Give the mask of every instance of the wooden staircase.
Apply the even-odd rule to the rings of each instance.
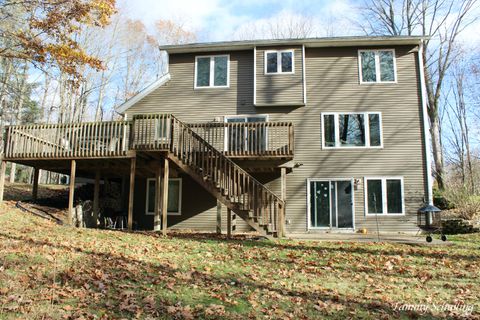
[[[243,219],[254,229],[267,238],[282,235],[282,229],[284,217],[284,201],[264,185],[259,182],[252,176],[197,134],[186,124],[175,117],[170,115],[169,145],[168,158],[227,207]]]

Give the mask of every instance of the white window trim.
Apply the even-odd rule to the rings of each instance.
[[[224,116],[224,122],[227,123],[229,119],[241,118],[258,117],[263,117],[265,118],[265,122],[269,122],[269,115],[267,114],[250,114],[246,115],[234,115]],[[225,127],[224,138],[224,152],[228,152],[229,148],[228,141],[228,129],[229,128]],[[267,127],[265,132],[266,136],[266,143],[265,147],[267,151],[268,150],[268,146],[269,128]]]
[[[308,230],[335,230],[335,232],[348,231],[355,231],[356,227],[355,218],[356,215],[355,210],[355,179],[351,177],[346,178],[307,178],[307,211],[306,213]],[[338,181],[351,181],[352,191],[352,214],[353,228],[347,228],[317,227],[313,227],[310,220],[311,204],[310,198],[311,196],[311,192],[310,183],[318,181],[331,181],[329,182]],[[331,189],[329,190],[330,194],[331,194]],[[331,214],[330,219],[331,221]]]
[[[253,104],[256,105],[257,97],[257,89],[256,85],[257,77],[257,68],[256,64],[257,60],[257,48],[255,45],[253,51],[254,56],[253,67]]]
[[[321,114],[321,131],[322,145],[322,149],[383,149],[383,133],[382,112],[326,112]],[[365,136],[365,146],[340,146],[340,139],[339,124],[338,115],[346,115],[354,114],[352,115],[360,114],[364,114]],[[326,146],[325,142],[324,117],[326,115],[334,115],[335,135],[335,146]],[[380,146],[370,146],[370,124],[369,115],[376,114],[380,115],[379,116],[380,136]]]
[[[364,204],[365,216],[405,216],[405,209],[404,186],[404,178],[401,176],[365,176],[364,179]],[[401,184],[402,213],[388,213],[387,195],[386,184],[386,180],[400,180]],[[381,180],[382,186],[382,213],[368,213],[368,194],[367,181],[369,180]]]
[[[377,84],[381,83],[388,84],[394,84],[398,82],[396,60],[395,49],[363,49],[358,51],[358,62],[359,76],[359,80],[360,84]],[[393,53],[394,80],[395,81],[381,81],[380,67],[379,52],[381,51],[389,51]],[[363,79],[362,69],[361,56],[361,52],[375,52],[375,65],[376,81],[372,82],[364,82]]]
[[[230,55],[228,54],[223,54],[221,55],[207,55],[197,56],[195,57],[194,84],[194,88],[195,90],[200,89],[225,88],[229,88],[230,86]],[[214,83],[214,62],[213,62],[215,57],[227,57],[227,85],[223,86],[215,86]],[[210,73],[209,86],[197,86],[197,75],[198,59],[201,58],[210,58]]]
[[[179,181],[179,211],[177,212],[167,212],[168,215],[177,216],[181,215],[182,209],[182,182],[182,178],[169,178],[169,181]],[[150,212],[148,211],[149,189],[150,181],[155,181],[155,185],[157,188],[157,183],[155,178],[147,178],[146,187],[146,201],[145,214],[148,215],[153,215],[156,213],[154,212]],[[156,192],[155,195],[157,194]]]
[[[296,73],[295,72],[295,62],[294,64],[295,56],[295,52],[292,48],[287,50],[268,50],[264,52],[264,74],[267,75],[292,74]],[[281,57],[281,53],[285,53],[288,52],[292,54],[292,71],[290,72],[282,72]],[[270,53],[277,53],[277,72],[273,72],[269,73],[267,71],[267,54]]]

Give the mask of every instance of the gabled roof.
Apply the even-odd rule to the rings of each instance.
[[[123,113],[136,103],[138,102],[152,92],[170,80],[171,77],[169,73],[167,73],[154,82],[152,83],[134,96],[126,101],[122,104],[115,108],[117,112],[122,114]]]
[[[167,45],[159,46],[160,50],[164,50],[170,53],[182,53],[195,52],[245,50],[260,46],[305,45],[305,47],[331,47],[354,46],[383,45],[417,45],[427,37],[417,36],[349,36],[347,37],[334,37],[314,38],[292,39],[257,40],[217,42],[196,43],[177,45]]]

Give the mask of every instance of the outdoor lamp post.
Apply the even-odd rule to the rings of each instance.
[[[441,210],[441,209],[433,205],[426,205],[419,209],[419,212],[425,216],[425,225],[428,227],[430,227],[433,223],[434,214],[442,211]]]
[[[442,241],[446,241],[447,239],[445,235],[443,234],[442,225],[440,214],[441,210],[435,206],[431,205],[426,205],[418,210],[419,218],[418,223],[419,221],[419,227],[428,233],[426,239],[427,242],[432,242],[433,238],[432,237],[432,233],[436,232],[440,232]]]

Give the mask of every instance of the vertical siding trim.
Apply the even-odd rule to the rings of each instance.
[[[253,93],[253,104],[256,105],[256,77],[257,79],[256,72],[256,67],[257,51],[256,46],[254,46],[253,53],[254,57],[253,64],[253,80],[254,84]]]
[[[169,74],[170,66],[169,68],[170,64],[170,56],[167,50],[166,52],[166,61],[167,59],[166,63],[167,61],[166,66],[166,74]]]
[[[431,142],[429,134],[429,129],[427,105],[427,99],[425,79],[424,70],[424,65],[423,56],[424,44],[423,39],[419,46],[418,54],[419,72],[421,91],[422,114],[423,120],[423,131],[425,151],[425,168],[427,176],[427,198],[428,196],[427,203],[433,205],[432,175],[431,168],[431,156],[430,152],[431,148]]]
[[[303,102],[305,106],[307,102],[306,91],[306,76],[305,57],[305,45],[302,45],[302,68],[303,86]]]

